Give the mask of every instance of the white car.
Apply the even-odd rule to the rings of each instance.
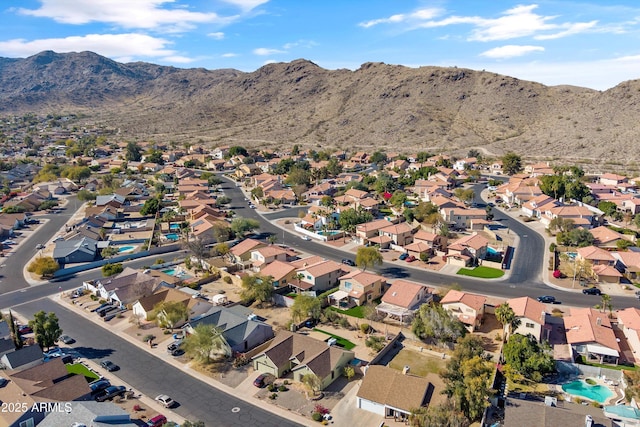
[[[301,239],[307,241],[311,241],[311,238],[308,236],[301,236]]]
[[[173,406],[175,402],[173,399],[166,395],[158,395],[154,400],[162,404],[165,408],[169,408]]]
[[[251,205],[250,203],[249,208],[254,209],[256,208],[256,206],[252,204]]]

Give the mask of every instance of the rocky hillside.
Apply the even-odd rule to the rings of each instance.
[[[570,86],[551,87],[493,73],[466,69],[433,67],[410,68],[379,63],[366,63],[356,70],[325,70],[306,60],[267,65],[251,73],[230,70],[180,69],[145,63],[122,64],[89,52],[65,54],[44,52],[25,59],[0,59],[0,115],[30,111],[40,113],[81,112],[88,114],[92,121],[120,128],[123,139],[134,138],[184,142],[279,147],[297,143],[307,147],[372,150],[377,147],[395,151],[425,151],[465,154],[472,146],[497,156],[511,149],[525,157],[605,160],[611,163],[635,161],[639,158],[640,81],[627,81],[605,92]]]

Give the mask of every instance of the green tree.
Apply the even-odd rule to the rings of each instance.
[[[522,164],[522,160],[520,156],[512,152],[508,152],[501,159],[503,164],[502,169],[503,173],[507,175],[513,175],[518,173],[523,170]]]
[[[373,219],[373,215],[369,212],[361,209],[356,209],[350,208],[341,212],[339,217],[338,222],[341,228],[345,231],[349,233],[355,232],[357,225],[363,223],[371,221]]]
[[[290,309],[292,320],[297,323],[309,319],[315,320],[320,319],[322,312],[321,302],[318,298],[308,295],[301,294],[296,297],[293,304]]]
[[[349,381],[355,376],[355,370],[352,366],[348,365],[343,368],[343,373],[348,382]]]
[[[103,277],[108,277],[117,274],[121,273],[124,269],[124,268],[122,263],[107,263],[102,267],[102,271]]]
[[[191,254],[193,258],[195,258],[197,265],[196,267],[200,270],[204,270],[204,259],[208,257],[210,251],[205,242],[199,237],[195,237],[197,238],[191,240],[187,239],[184,244],[184,246]]]
[[[457,188],[458,189],[454,190],[454,195],[461,201],[467,204],[471,203],[474,199],[475,197],[475,193],[473,189],[471,188],[467,189]]]
[[[364,271],[368,268],[377,265],[381,265],[383,261],[382,255],[376,247],[359,247],[356,254],[356,258],[355,262],[358,267]]]
[[[530,334],[526,336],[519,334],[512,334],[503,348],[503,356],[507,365],[514,371],[528,379],[539,382],[545,374],[553,372],[555,367],[553,356],[551,349],[548,345],[540,345],[535,338]]]
[[[185,420],[183,424],[179,427],[205,427],[205,423],[202,421],[193,421]]]
[[[315,373],[309,373],[302,376],[301,381],[311,392],[312,396],[316,396],[318,392],[322,386],[322,381]]]
[[[225,358],[230,357],[232,352],[230,347],[223,335],[223,330],[214,325],[208,324],[200,323],[193,329],[192,333],[187,335],[183,342],[183,347],[186,353],[191,357],[202,363],[208,364],[214,359]]]
[[[389,203],[393,206],[397,208],[401,208],[403,206],[407,199],[407,195],[405,191],[401,190],[396,190],[393,194],[391,198],[389,199]]]
[[[419,308],[412,322],[411,329],[414,334],[422,340],[427,340],[431,339],[446,343],[456,342],[460,338],[465,336],[467,331],[463,323],[457,318],[447,311],[439,304],[432,303],[430,304],[422,304]]]
[[[558,233],[556,237],[556,243],[569,246],[584,247],[590,246],[594,243],[594,238],[590,231],[586,229],[582,228],[574,228],[566,232]]]
[[[133,161],[140,161],[142,157],[142,152],[140,147],[134,142],[129,142],[126,147],[125,150],[125,158],[128,162]]]
[[[29,325],[33,330],[36,341],[43,350],[54,346],[56,342],[62,333],[63,332],[59,325],[59,321],[55,313],[51,312],[47,314],[45,311],[39,311],[34,316],[33,320],[29,321]]]
[[[423,407],[412,410],[409,419],[409,425],[412,427],[469,427],[470,423],[467,417],[457,408],[452,400],[446,400],[438,405],[429,405],[427,408]]]
[[[236,236],[243,236],[245,233],[250,232],[258,228],[259,228],[260,224],[257,220],[246,218],[241,217],[237,217],[232,220],[230,229],[234,232]]]
[[[242,288],[240,294],[243,301],[250,301],[255,300],[259,306],[266,302],[270,302],[274,291],[273,282],[271,276],[253,275],[245,275],[242,279]]]
[[[598,209],[602,211],[605,215],[610,216],[614,214],[617,210],[617,206],[614,202],[606,201],[602,201],[598,203]]]
[[[386,162],[387,158],[387,154],[382,151],[378,150],[379,151],[375,151],[371,156],[370,155],[369,162],[373,164],[377,164]]]
[[[119,250],[115,247],[110,246],[101,250],[100,254],[103,259],[107,259],[112,257],[118,254]]]
[[[60,267],[58,263],[54,258],[50,257],[38,257],[28,265],[27,270],[29,272],[37,274],[43,277],[48,277],[52,275],[57,271]]]
[[[3,315],[4,320],[8,325],[10,332],[11,338],[13,342],[15,349],[21,349],[24,345],[21,334],[19,333],[18,326],[14,318],[11,310],[9,310],[9,314]]]
[[[78,200],[83,201],[90,201],[95,200],[97,196],[96,193],[84,189],[78,191],[77,196]]]
[[[248,155],[248,151],[243,147],[239,146],[233,146],[229,148],[229,152],[228,153],[230,157],[236,156],[238,155],[242,156],[246,156]]]
[[[506,302],[505,302],[499,306],[495,309],[495,316],[498,321],[503,327],[503,343],[507,338],[507,336],[511,334],[513,330],[517,329],[521,321],[516,315],[514,311],[510,305]]]
[[[139,212],[142,216],[154,215],[160,210],[161,206],[160,201],[159,199],[154,197],[146,200],[143,206]]]
[[[180,301],[163,301],[155,305],[150,317],[156,321],[156,322],[159,327],[166,328],[173,330],[180,322],[189,320],[189,311],[186,304]]]

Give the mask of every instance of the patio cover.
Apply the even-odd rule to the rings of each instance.
[[[619,357],[619,355],[618,351],[602,346],[594,344],[587,344],[586,347],[587,351],[591,353],[594,353],[608,356]]]
[[[333,299],[338,301],[348,298],[349,294],[347,292],[340,290],[337,291],[333,293],[328,296],[329,299]]]
[[[386,313],[386,314],[399,317],[402,321],[406,317],[410,317],[414,315],[414,310],[407,309],[402,307],[387,303],[383,302],[376,307],[376,311]]]

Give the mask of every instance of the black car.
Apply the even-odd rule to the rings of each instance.
[[[354,267],[355,266],[356,266],[355,262],[349,259],[343,259],[342,262],[343,264]]]
[[[537,298],[538,301],[544,303],[549,303],[553,304],[557,302],[556,301],[555,297],[546,295],[545,296],[541,296]]]
[[[103,390],[95,396],[95,400],[99,402],[103,402],[111,399],[117,396],[123,396],[126,391],[126,386],[109,386]]]
[[[111,384],[108,380],[103,378],[103,379],[96,380],[89,384],[91,390],[91,394],[97,394],[108,387],[112,385]]]
[[[592,295],[596,295],[600,296],[602,293],[599,288],[594,287],[589,288],[583,289],[583,294]]]
[[[109,360],[104,360],[99,364],[110,372],[111,372],[115,371],[119,369],[119,367],[111,361]]]
[[[59,338],[59,340],[65,344],[72,344],[76,342],[73,338],[67,335],[61,335]]]

